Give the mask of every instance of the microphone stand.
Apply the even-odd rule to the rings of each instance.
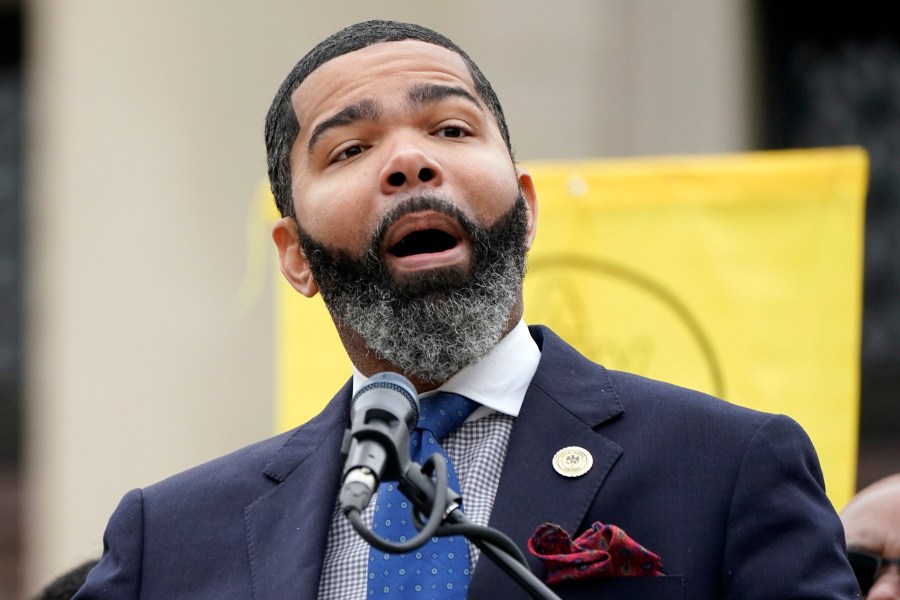
[[[398,489],[414,504],[413,517],[415,525],[420,531],[419,535],[404,543],[393,543],[382,539],[367,528],[362,521],[360,510],[354,507],[344,511],[356,531],[370,544],[384,551],[395,553],[407,552],[420,545],[430,536],[464,535],[534,598],[545,600],[562,600],[549,587],[532,573],[522,552],[509,537],[496,529],[476,525],[467,518],[460,507],[460,496],[447,485],[447,466],[438,454],[430,456],[423,467],[411,462],[398,481]],[[421,520],[420,514],[429,514],[427,524]],[[437,482],[427,473],[426,469],[434,472]],[[451,524],[441,524],[447,520]]]

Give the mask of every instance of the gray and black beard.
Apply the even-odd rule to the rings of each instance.
[[[464,367],[483,357],[501,338],[520,294],[525,268],[527,225],[527,206],[520,192],[513,207],[492,225],[485,228],[474,222],[451,203],[433,195],[415,196],[400,203],[381,220],[362,259],[355,259],[342,250],[330,248],[312,238],[298,226],[300,242],[322,296],[332,316],[357,333],[377,356],[410,375],[430,383],[441,383]],[[432,270],[398,280],[392,276],[379,251],[388,227],[406,214],[427,209],[438,211],[456,219],[469,236],[473,252],[469,270],[450,267]]]

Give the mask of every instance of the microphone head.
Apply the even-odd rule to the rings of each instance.
[[[350,407],[351,420],[355,419],[355,410],[357,402],[361,397],[384,394],[389,397],[397,398],[401,397],[409,404],[409,411],[406,416],[407,427],[413,428],[417,424],[419,416],[419,403],[414,385],[406,378],[398,373],[390,372],[382,372],[371,377],[358,391],[351,400]]]

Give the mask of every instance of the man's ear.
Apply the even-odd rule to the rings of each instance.
[[[297,224],[293,217],[283,217],[276,222],[272,231],[272,237],[278,251],[280,264],[280,270],[289,283],[299,292],[307,297],[313,297],[319,289],[310,269],[309,263],[299,243]]]
[[[536,221],[538,206],[537,196],[531,175],[522,169],[517,167],[516,170],[520,189],[528,208],[527,223],[526,251],[531,249],[536,233]]]

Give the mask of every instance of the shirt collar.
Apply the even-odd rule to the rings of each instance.
[[[541,354],[539,348],[532,338],[524,321],[520,320],[518,324],[492,348],[490,352],[478,361],[462,369],[434,391],[425,393],[421,397],[426,397],[438,391],[446,391],[460,394],[477,402],[482,405],[470,418],[475,418],[494,411],[517,417],[529,384],[537,368]],[[360,389],[368,378],[353,365],[353,394]]]

